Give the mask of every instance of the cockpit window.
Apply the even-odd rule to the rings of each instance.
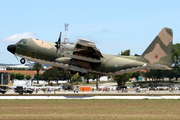
[[[21,42],[18,43],[26,44],[27,40],[23,40],[25,39],[19,41]]]
[[[22,48],[22,45],[18,45],[17,48]]]

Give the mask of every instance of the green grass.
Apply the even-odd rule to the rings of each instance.
[[[70,120],[74,119],[75,120],[95,120],[93,119],[102,120],[110,120],[108,119],[114,120],[118,119],[133,120],[139,120],[144,119],[148,120],[167,119],[179,119],[180,117],[179,111],[180,105],[180,100],[150,100],[146,99],[142,100],[117,100],[111,99],[113,100],[0,100],[0,119],[3,120],[3,119],[10,120],[8,119],[15,120],[40,119],[55,120],[55,119],[60,120]]]

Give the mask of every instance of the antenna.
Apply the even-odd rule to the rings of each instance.
[[[67,22],[65,25],[65,31],[64,42],[69,42],[69,38],[68,29],[69,24]]]

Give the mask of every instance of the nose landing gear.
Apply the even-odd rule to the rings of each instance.
[[[20,60],[21,64],[23,64],[27,61],[23,58]]]

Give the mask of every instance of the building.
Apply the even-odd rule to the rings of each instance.
[[[10,74],[11,73],[21,73],[25,75],[25,76],[29,74],[32,76],[35,76],[33,75],[37,73],[37,71],[35,70],[0,70],[0,72],[6,72]],[[41,72],[40,70],[39,73],[43,74],[42,70]]]
[[[5,89],[5,88],[9,87],[10,83],[10,74],[9,74],[6,72],[0,72],[0,87]]]
[[[6,68],[13,68],[11,69],[16,68],[24,68],[26,70],[34,67],[33,66],[32,64],[0,64],[0,70],[6,70]],[[43,64],[44,69],[46,69],[51,66]]]

